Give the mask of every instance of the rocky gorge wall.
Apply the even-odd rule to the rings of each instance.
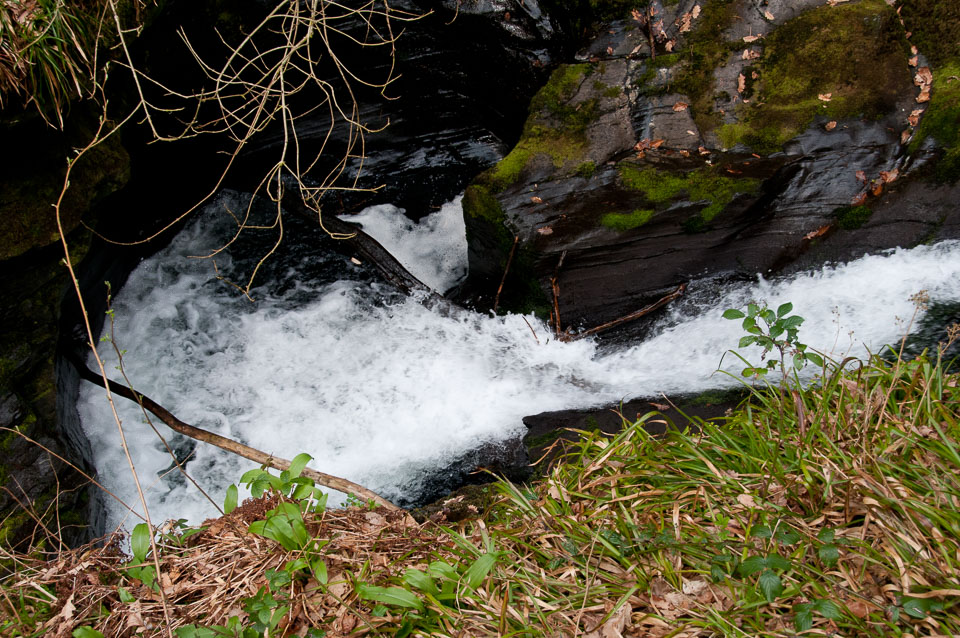
[[[468,189],[464,202],[471,251],[466,296],[481,307],[490,307],[506,270],[498,306],[505,310],[536,310],[554,321],[557,333],[575,333],[632,313],[696,279],[782,273],[887,248],[960,236],[955,160],[958,119],[955,45],[926,51],[915,43],[956,42],[957,8],[945,2],[912,3],[903,9],[883,0],[778,2],[680,0],[650,3],[649,14],[627,8],[573,58],[558,68],[534,99],[520,141],[502,161],[481,175]]]

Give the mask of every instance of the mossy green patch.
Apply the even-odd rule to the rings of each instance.
[[[934,81],[931,100],[927,109],[921,119],[914,139],[909,150],[915,151],[925,139],[933,137],[944,150],[944,154],[936,166],[935,175],[939,181],[954,182],[960,179],[960,78],[960,53],[958,59],[949,63],[933,72]]]
[[[595,162],[591,161],[587,161],[580,164],[575,170],[575,174],[580,177],[590,179],[596,172],[596,166]]]
[[[862,204],[861,206],[847,206],[839,208],[834,211],[837,221],[837,226],[842,229],[847,230],[851,230],[859,228],[868,221],[873,212],[871,208]]]
[[[612,229],[619,231],[626,231],[634,229],[644,225],[653,218],[655,211],[651,209],[638,209],[628,213],[611,213],[604,215],[601,219],[601,224]]]
[[[899,0],[897,8],[906,25],[906,29],[911,32],[911,41],[928,60],[934,69],[956,61],[960,55],[960,4],[955,0]]]
[[[505,219],[505,214],[498,200],[492,195],[488,189],[480,185],[471,185],[465,190],[462,202],[462,207],[465,215],[475,218],[479,218],[497,224],[502,224]]]
[[[702,131],[712,131],[719,123],[719,115],[713,112],[714,70],[727,62],[732,46],[738,46],[726,42],[723,35],[737,17],[737,3],[733,0],[711,0],[703,5],[702,11],[693,30],[687,34],[679,58],[684,64],[678,71],[670,89],[684,94],[690,97],[692,114],[695,122]],[[662,59],[657,57],[656,63],[662,65]]]
[[[524,171],[536,156],[548,156],[554,167],[559,168],[570,162],[576,162],[583,159],[587,146],[585,130],[598,116],[598,97],[577,102],[571,101],[593,69],[590,64],[562,65],[553,72],[548,82],[531,100],[530,114],[525,125],[521,139],[506,157],[480,177],[480,181],[497,193],[518,182]],[[619,96],[620,87],[607,87],[604,92],[614,88]]]
[[[873,119],[894,110],[897,100],[912,91],[912,79],[907,62],[907,45],[895,11],[882,0],[863,0],[857,3],[821,7],[804,13],[773,31],[765,40],[763,56],[759,62],[758,98],[739,111],[740,124],[722,126],[718,132],[725,147],[741,142],[760,152],[773,152],[806,128],[818,114],[833,119],[856,117]]]
[[[648,201],[656,205],[662,205],[684,196],[693,201],[705,201],[709,203],[700,211],[699,218],[705,223],[715,218],[733,199],[737,193],[755,193],[759,187],[760,180],[753,178],[735,178],[722,174],[719,167],[705,167],[685,172],[671,172],[648,168],[641,169],[631,164],[620,164],[620,178],[627,188],[641,192]]]

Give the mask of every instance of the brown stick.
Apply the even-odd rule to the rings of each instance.
[[[558,262],[551,280],[551,285],[553,296],[553,316],[555,335],[556,339],[561,339],[562,329],[559,308],[559,283],[558,281],[559,271],[566,257],[567,251],[564,249]]]
[[[686,284],[681,284],[675,291],[665,296],[654,303],[632,313],[582,332],[571,335],[564,335],[561,339],[565,341],[574,341],[600,332],[624,323],[637,319],[654,311],[683,295],[686,288]]]
[[[506,263],[505,270],[497,291],[493,308],[494,314],[497,310],[499,302],[499,298],[503,288],[513,260],[519,239],[519,235],[515,235],[514,241]]]
[[[148,397],[126,386],[110,381],[109,390],[113,393],[138,403],[175,431],[196,440],[214,445],[224,450],[269,467],[282,471],[290,467],[291,461],[273,456],[225,437],[191,425],[181,421],[166,409]],[[351,493],[365,500],[371,500],[388,509],[396,511],[401,509],[369,489],[347,480],[305,467],[301,475],[313,480],[320,485],[346,493]],[[67,356],[76,368],[80,377],[101,387],[106,387],[103,378],[92,371],[74,355]]]

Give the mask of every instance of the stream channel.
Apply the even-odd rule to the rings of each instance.
[[[719,288],[715,281],[693,281],[684,299],[665,310],[642,342],[612,345],[593,340],[564,343],[552,340],[550,328],[533,316],[492,316],[455,308],[435,309],[397,293],[347,256],[317,252],[320,230],[296,219],[285,220],[285,244],[261,267],[251,301],[217,276],[243,283],[276,235],[252,230],[215,260],[195,259],[226,243],[236,227],[233,215],[245,207],[245,195],[225,191],[163,250],[141,263],[112,302],[115,316],[112,339],[124,352],[123,364],[132,385],[185,421],[288,459],[303,451],[313,456],[312,468],[360,483],[403,505],[418,503],[442,471],[471,450],[515,440],[524,433],[523,416],[545,411],[605,405],[636,397],[695,392],[737,384],[735,377],[718,371],[718,365],[735,374],[743,365],[727,352],[742,335],[739,322],[722,320],[722,310],[759,299],[773,306],[789,301],[805,319],[800,340],[835,357],[866,356],[899,339],[915,310],[909,296],[924,289],[937,304],[960,303],[960,241],[896,250],[769,281],[763,279]],[[353,218],[427,284],[443,292],[466,273],[466,244],[459,198],[414,224],[392,205],[372,206]],[[175,470],[165,448],[134,405],[120,399],[117,406],[154,522],[181,518],[197,525],[217,509]],[[101,483],[139,511],[136,491],[104,390],[84,382],[77,407],[93,449]],[[253,464],[208,445],[195,443],[158,425],[195,480],[216,500]],[[137,522],[112,500],[106,500],[107,530]],[[112,344],[103,340],[100,347],[110,374],[119,379]],[[742,356],[759,361],[759,351],[745,350]],[[331,503],[343,503],[344,496],[333,494]]]

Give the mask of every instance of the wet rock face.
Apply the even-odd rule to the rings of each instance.
[[[607,322],[639,309],[694,278],[717,275],[750,276],[858,256],[867,251],[957,235],[956,188],[946,185],[932,191],[922,182],[937,154],[935,142],[909,144],[924,108],[922,72],[918,72],[896,12],[881,0],[831,6],[823,1],[754,3],[715,0],[655,6],[656,16],[649,23],[632,16],[610,24],[569,64],[559,67],[533,101],[520,143],[497,165],[480,176],[468,190],[465,206],[472,272],[463,292],[476,304],[489,307],[506,270],[499,308],[560,313],[559,329],[575,331]],[[909,202],[921,196],[922,210]]]

